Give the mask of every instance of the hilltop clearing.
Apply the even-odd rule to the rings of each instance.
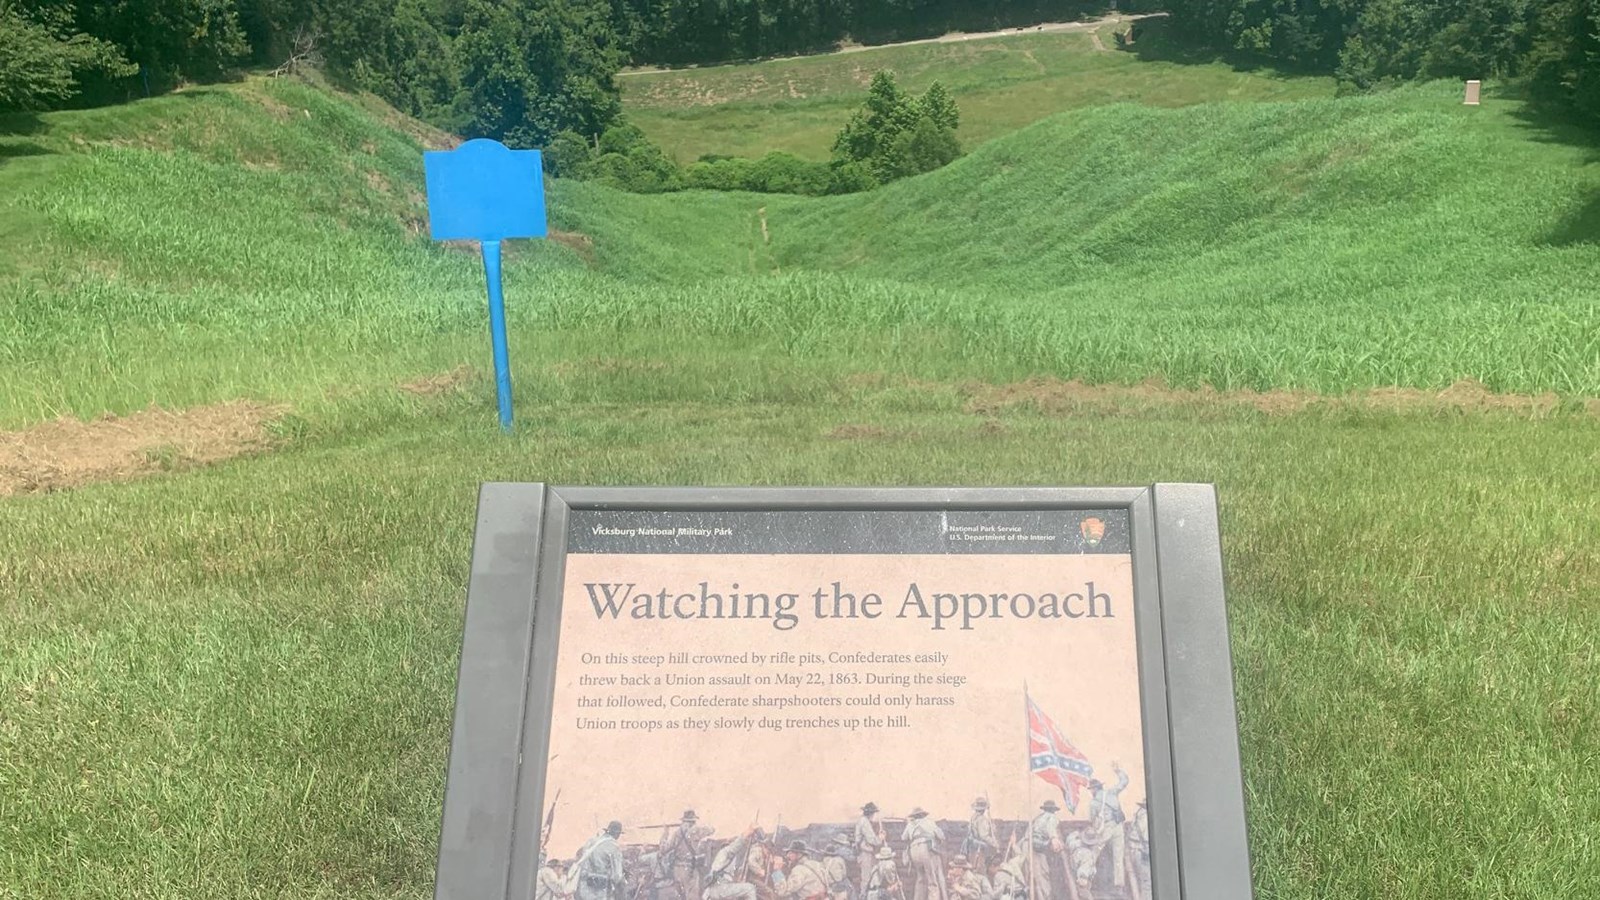
[[[1332,97],[1335,87],[1332,78],[1286,75],[1269,69],[1241,70],[1219,62],[1176,62],[1153,50],[1143,55],[1115,51],[1113,33],[1128,25],[1108,23],[1089,29],[1046,33],[1028,32],[978,41],[922,43],[893,48],[865,48],[859,52],[638,74],[620,80],[627,116],[683,164],[709,153],[753,157],[778,149],[814,159],[827,159],[833,138],[865,95],[874,72],[891,69],[905,89],[918,94],[936,79],[950,88],[963,112],[959,137],[968,149],[1060,112],[1117,103],[1172,107],[1219,101],[1289,100]]]

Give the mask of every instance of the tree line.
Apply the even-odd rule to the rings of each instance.
[[[1102,0],[564,0],[0,0],[0,111],[122,101],[186,81],[213,79],[238,66],[273,66],[298,55],[322,63],[329,73],[378,94],[405,111],[447,128],[530,144],[546,140],[565,127],[597,135],[618,113],[617,91],[611,79],[623,64],[705,63],[822,49],[846,39],[879,42],[1072,17],[1101,8]]]
[[[628,56],[613,24],[614,11],[606,0],[0,0],[0,111],[115,102],[167,89],[185,81],[208,81],[244,66],[276,66],[295,59],[318,66],[335,78],[378,94],[405,112],[456,132],[494,137],[521,146],[540,146],[564,128],[597,135],[620,114],[620,100],[613,78]]]
[[[1592,119],[1600,116],[1600,0],[1164,0],[1163,6],[1170,14],[1169,31],[1204,47],[1238,52],[1303,69],[1335,73],[1348,89],[1369,89],[1403,81],[1432,78],[1495,79],[1524,85],[1534,101],[1577,110]]]
[[[464,135],[493,137],[518,146],[547,146],[565,131],[596,141],[619,122],[620,100],[613,78],[624,63],[711,62],[823,48],[846,37],[871,42],[1071,17],[1102,9],[1102,3],[1073,0],[291,0],[0,0],[0,111],[118,101],[221,75],[244,66],[277,66],[295,60],[318,64],[329,75],[373,92],[410,114]],[[1121,9],[1164,7],[1172,16],[1166,32],[1189,43],[1335,74],[1352,90],[1429,77],[1505,79],[1528,86],[1535,100],[1600,117],[1600,0],[1122,0]]]

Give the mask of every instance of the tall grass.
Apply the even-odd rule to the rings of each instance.
[[[1600,396],[1600,244],[1551,239],[1600,186],[1600,173],[1583,148],[1545,141],[1504,103],[1463,110],[1441,86],[1358,100],[1202,106],[1173,112],[1118,105],[1055,118],[988,145],[944,170],[863,195],[826,199],[702,194],[644,197],[557,181],[550,201],[554,224],[594,239],[584,253],[551,241],[516,245],[506,283],[517,344],[568,334],[655,334],[666,357],[688,338],[718,337],[800,354],[892,347],[902,366],[925,376],[1035,373],[1107,381],[1338,391],[1394,385],[1438,388],[1467,377],[1504,391]],[[482,278],[475,255],[431,245],[421,225],[419,148],[369,112],[300,85],[253,83],[96,113],[56,113],[33,141],[53,151],[7,163],[5,208],[30,224],[0,281],[7,325],[0,329],[0,423],[250,395],[310,402],[331,384],[386,381],[482,354]],[[226,153],[205,142],[226,133]]]
[[[114,108],[0,121],[0,429],[48,418],[253,396],[292,405],[275,452],[203,470],[0,501],[0,898],[419,898],[429,896],[476,482],[487,480],[700,484],[1132,483],[1214,480],[1220,490],[1256,882],[1262,898],[1393,897],[1402,900],[1585,898],[1600,879],[1596,668],[1600,445],[1593,417],[1331,408],[1282,417],[1205,401],[982,409],[968,403],[981,384],[1036,375],[1338,391],[1378,385],[1440,386],[1470,376],[1501,389],[1600,396],[1595,237],[1581,228],[1600,176],[1588,152],[1521,124],[1508,104],[1461,111],[1442,87],[1365,100],[1157,111],[1122,106],[1070,114],[990,144],[949,169],[863,196],[828,200],[730,195],[628,196],[590,185],[552,186],[553,224],[593,239],[516,244],[506,275],[520,424],[509,436],[495,428],[478,259],[419,234],[420,130],[375,107],[292,83],[253,81]],[[477,362],[460,388],[417,398],[398,382]]]

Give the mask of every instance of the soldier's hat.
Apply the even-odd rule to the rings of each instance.
[[[1040,807],[1041,810],[1049,812],[1054,812],[1060,809],[1059,805],[1053,800],[1046,800]]]
[[[908,814],[908,819],[914,819],[924,817],[928,815],[928,812],[920,807],[915,807]]]
[[[1098,790],[1103,787],[1103,782],[1098,779],[1091,778],[1088,783],[1089,788],[1092,790]]]
[[[983,797],[979,797],[974,800],[972,806],[973,809],[982,810],[987,809],[989,805],[989,801]]]
[[[810,853],[809,848],[804,840],[794,840],[787,849],[787,852],[792,852],[804,855]]]
[[[877,860],[891,860],[894,856],[892,849],[886,845],[879,848],[875,856]]]
[[[690,809],[683,812],[682,819],[685,821],[697,821],[697,816],[694,810]]]
[[[614,837],[620,835],[623,831],[623,827],[620,821],[612,820],[606,827],[605,832]]]
[[[870,801],[861,807],[863,814],[870,815],[879,811],[879,807],[873,802]]]
[[[949,865],[955,868],[963,868],[968,869],[972,868],[965,855],[956,855],[952,860]]]

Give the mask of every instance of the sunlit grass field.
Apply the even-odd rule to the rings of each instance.
[[[1590,229],[1600,170],[1587,136],[1530,122],[1512,101],[1461,110],[1449,85],[1347,100],[1085,108],[985,144],[948,169],[861,196],[821,199],[703,193],[644,198],[557,181],[549,205],[564,241],[514,244],[506,278],[520,424],[509,437],[496,429],[479,260],[420,233],[420,130],[376,106],[300,84],[250,81],[109,109],[0,121],[0,427],[9,441],[46,419],[250,399],[283,405],[271,451],[214,466],[0,500],[0,898],[420,898],[430,896],[476,484],[502,478],[597,484],[1078,484],[1208,480],[1219,488],[1258,897],[1585,898],[1600,881],[1600,693],[1600,490],[1600,237]],[[1429,400],[1462,379],[1550,401],[1486,411]],[[465,364],[473,371],[424,393],[400,385]],[[1144,386],[1108,398],[1066,380]],[[1271,390],[1305,402],[1256,403]]]
[[[1122,102],[1169,108],[1218,101],[1291,100],[1333,96],[1334,84],[1331,78],[1287,75],[1267,69],[1244,70],[1219,61],[1180,63],[1151,48],[1147,59],[1115,49],[1114,31],[1128,26],[1107,24],[1099,28],[1100,51],[1087,33],[1048,33],[865,50],[859,52],[626,75],[620,79],[626,115],[683,164],[708,154],[756,157],[777,149],[813,159],[827,159],[835,135],[863,100],[874,72],[888,68],[904,88],[919,93],[937,79],[952,91],[963,114],[958,136],[967,149],[1059,112]],[[1148,39],[1153,49],[1162,40],[1154,34]]]

